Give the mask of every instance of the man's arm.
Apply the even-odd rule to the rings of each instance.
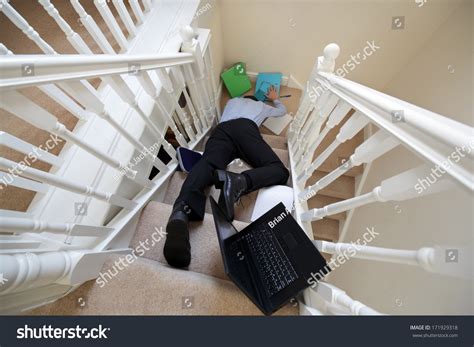
[[[276,88],[272,85],[268,90],[266,97],[273,102],[274,106],[274,107],[265,104],[264,107],[265,117],[280,117],[288,113],[285,105],[278,100],[278,94]]]

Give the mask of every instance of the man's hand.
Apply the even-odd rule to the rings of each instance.
[[[273,101],[278,99],[278,93],[275,87],[272,84],[268,90],[266,96],[269,100]]]

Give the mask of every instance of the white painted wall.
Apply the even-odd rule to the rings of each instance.
[[[221,16],[220,1],[216,0],[201,0],[192,25],[194,27],[206,28],[211,30],[211,40],[212,54],[214,66],[214,71],[218,86],[220,75],[224,68],[224,57],[223,34],[221,24]]]
[[[224,65],[229,66],[238,61],[245,61],[249,71],[280,71],[286,74],[293,74],[299,82],[305,83],[316,59],[322,52],[326,44],[336,41],[341,47],[341,54],[338,60],[338,67],[363,49],[367,41],[373,41],[382,48],[367,60],[361,63],[348,75],[350,79],[377,89],[384,87],[402,67],[404,67],[424,43],[456,8],[460,0],[428,0],[422,8],[418,7],[414,0],[290,0],[221,0],[220,5],[222,30],[224,42]],[[405,30],[391,30],[392,16],[405,16]]]
[[[418,51],[385,87],[384,92],[467,124],[473,125],[472,93],[473,45],[472,38],[473,6],[471,1],[465,1],[425,43],[420,45]],[[406,266],[392,265],[353,259],[331,275],[331,282],[344,289],[353,297],[383,312],[393,314],[473,314],[473,280],[460,280],[428,273],[423,270]],[[472,195],[458,189],[453,191],[396,204],[390,203],[373,205],[356,210],[345,242],[354,241],[363,234],[365,228],[375,225],[380,235],[371,245],[390,248],[415,249],[425,246],[446,245],[455,248],[462,246],[472,249],[474,224],[473,217],[474,204]],[[416,165],[420,160],[400,147],[374,163],[365,186],[365,191],[371,189],[384,179]],[[447,65],[453,65],[454,71]],[[427,1],[426,8],[431,4]]]

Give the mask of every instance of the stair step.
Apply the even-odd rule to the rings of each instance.
[[[344,199],[348,199],[354,197],[355,191],[355,181],[354,177],[348,176],[343,175],[337,179],[329,185],[317,193],[327,196],[335,198]],[[317,170],[307,182],[306,186],[312,185],[318,181],[318,180],[327,175],[327,172]]]
[[[225,274],[221,255],[216,233],[213,217],[210,213],[206,213],[203,222],[190,222],[191,263],[188,270],[200,273],[223,279],[228,279]],[[161,228],[165,232],[167,222],[172,210],[172,206],[164,203],[156,202],[150,202],[144,209],[139,220],[135,234],[131,242],[130,247],[134,249],[140,245],[140,242],[147,242],[153,245],[153,234],[157,235],[157,231]],[[163,255],[163,249],[165,240],[163,237],[159,242],[155,242],[153,246],[143,254],[143,257],[165,264],[167,263]],[[234,225],[237,230],[242,230],[248,224],[234,220]]]
[[[324,219],[312,222],[311,225],[312,225],[313,235],[315,239],[329,241],[333,242],[337,242],[339,237],[339,221],[334,219],[324,218]]]
[[[93,281],[86,282],[73,292],[55,302],[33,310],[27,313],[33,315],[262,315],[255,305],[230,281],[215,278],[195,272],[174,269],[162,264],[138,257],[133,263],[125,267],[104,284]],[[104,274],[108,272],[115,274],[118,268],[113,263],[120,258],[114,255],[104,266],[101,272]],[[298,307],[288,304],[275,314],[280,315],[298,315]]]
[[[287,149],[287,140],[285,137],[281,136],[272,135],[266,134],[262,134],[263,139],[274,149],[288,150]]]
[[[307,201],[309,210],[310,209],[319,208],[325,207],[324,206],[342,201],[342,199],[329,196],[321,194],[316,194],[316,195]],[[345,212],[341,212],[327,217],[326,218],[342,221],[346,218],[346,214]]]

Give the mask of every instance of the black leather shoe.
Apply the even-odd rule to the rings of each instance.
[[[215,187],[222,190],[219,199],[219,204],[224,210],[230,222],[234,219],[234,205],[237,200],[244,194],[245,194],[248,188],[247,184],[247,180],[243,174],[238,174],[230,172],[223,170],[215,170]]]
[[[175,206],[167,224],[166,229],[167,234],[163,252],[165,258],[170,266],[181,268],[185,268],[190,264],[191,258],[191,248],[189,240],[189,235],[188,224],[189,220],[185,208],[186,204],[184,202]]]

